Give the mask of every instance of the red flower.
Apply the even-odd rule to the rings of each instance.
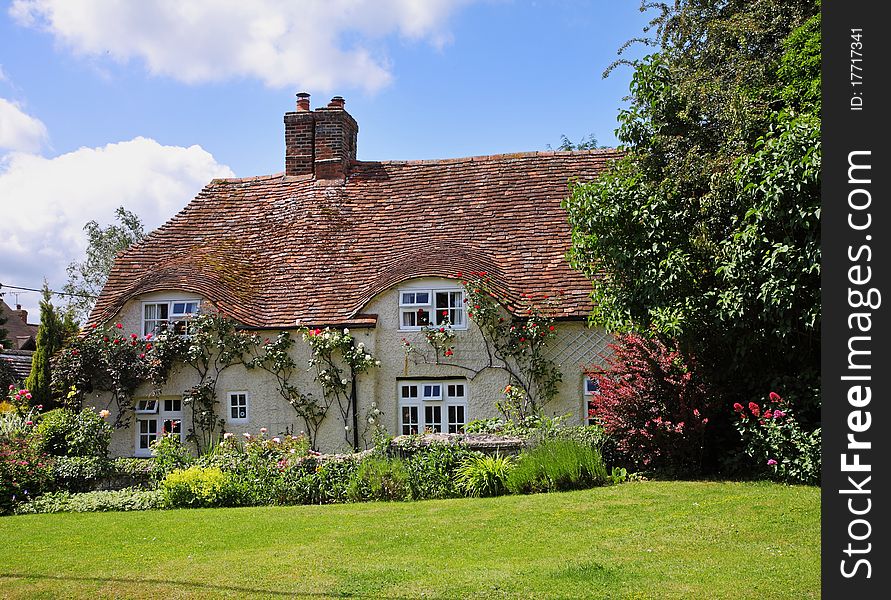
[[[448,312],[447,310],[443,310],[442,312],[442,316],[448,317],[446,316],[448,316]]]
[[[460,279],[461,277],[462,279],[462,272],[460,271],[456,273],[456,277]]]
[[[449,357],[453,355],[453,352],[451,348],[448,348],[444,353],[445,356]]]
[[[750,402],[748,406],[749,409],[756,418],[760,415],[760,408],[758,404],[754,402]]]
[[[144,359],[145,358],[145,354],[143,353],[142,352],[139,356],[140,359]]]
[[[439,330],[439,332],[444,333],[445,331],[444,327],[440,327]]]
[[[771,391],[769,395],[770,400],[773,402],[781,402],[782,398],[775,392]]]
[[[109,340],[108,336],[103,336],[103,340],[104,342],[108,342]]]
[[[152,344],[151,343],[147,343],[145,347],[147,349],[145,350],[150,350],[152,348]]]
[[[524,337],[520,337],[519,341],[522,343],[526,341],[526,338]]]
[[[116,323],[115,326],[116,328],[121,329],[123,328],[123,325],[120,323]]]
[[[98,324],[95,323],[91,324],[91,326],[92,329],[96,329]]]
[[[136,339],[137,337],[138,336],[134,333],[131,333],[130,336],[131,339]]]
[[[737,402],[733,404],[733,408],[736,412],[740,412],[740,413],[744,411],[744,406]]]
[[[553,325],[549,326],[549,330],[553,332],[554,330],[555,332],[555,327],[556,326]]]
[[[474,305],[473,309],[478,310],[480,309],[480,306],[478,305]]]
[[[773,418],[773,414],[771,410],[769,410],[769,409],[765,411],[764,416],[765,419],[769,419]]]

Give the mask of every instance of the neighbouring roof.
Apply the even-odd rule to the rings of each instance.
[[[7,350],[0,351],[0,360],[7,362],[12,368],[17,380],[24,381],[30,373],[31,369],[33,352],[22,350]]]
[[[590,312],[590,282],[568,265],[565,255],[571,242],[566,213],[561,207],[571,180],[591,181],[620,153],[611,149],[576,152],[543,152],[428,161],[353,162],[346,180],[322,180],[307,176],[273,176],[212,180],[184,210],[118,258],[91,317],[91,322],[107,322],[132,297],[150,292],[182,289],[208,298],[224,313],[251,327],[293,327],[297,318],[304,324],[374,324],[373,315],[362,315],[363,307],[377,294],[409,278],[428,276],[454,278],[457,272],[487,271],[494,289],[516,303],[524,291],[554,296],[564,292],[555,316],[580,317]]]
[[[7,338],[13,343],[12,350],[25,349],[29,349],[33,350],[38,328],[37,324],[30,324],[26,322],[28,312],[20,309],[13,309],[6,304],[4,300],[0,299],[0,317],[5,317],[7,322],[0,324],[0,328],[5,329],[8,333]]]

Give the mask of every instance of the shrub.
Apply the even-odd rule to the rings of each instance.
[[[233,506],[241,504],[241,495],[237,484],[229,474],[225,473],[220,468],[193,466],[187,469],[174,471],[166,476],[161,482],[159,488],[163,498],[163,505],[170,508],[187,507],[208,507]]]
[[[465,459],[473,455],[465,446],[458,444],[446,444],[434,443],[415,452],[406,462],[412,499],[430,499],[459,497],[463,495],[456,482],[456,473],[458,468]]]
[[[358,461],[351,458],[337,458],[319,462],[316,471],[316,479],[318,487],[318,503],[340,503],[349,501],[348,491],[350,483],[354,473],[358,468]]]
[[[677,350],[656,339],[648,339],[632,334],[621,335],[610,347],[615,355],[607,360],[608,367],[605,372],[589,373],[599,384],[599,393],[592,396],[590,415],[598,420],[613,443],[619,460],[625,466],[638,469],[662,470],[675,474],[698,474],[702,469],[706,427],[715,412],[710,396],[695,374],[692,362]]]
[[[69,492],[85,492],[94,490],[101,479],[110,475],[114,468],[114,463],[108,459],[97,457],[86,457],[76,456],[70,457],[65,456],[55,459],[52,469],[54,488],[58,490],[65,490]]]
[[[35,435],[39,437],[38,448],[44,452],[57,456],[106,456],[111,436],[111,427],[101,416],[91,409],[84,409],[76,413],[64,407],[50,411],[42,415],[34,431]]]
[[[153,458],[151,472],[154,479],[161,480],[168,474],[178,469],[186,469],[194,463],[195,459],[190,451],[182,444],[179,434],[168,434],[160,437],[152,443],[151,448]]]
[[[136,488],[128,488],[115,491],[97,491],[85,493],[74,494],[64,491],[48,493],[21,505],[16,508],[16,514],[25,514],[71,512],[97,512],[147,510],[162,508],[162,493],[157,490],[144,490]]]
[[[6,438],[0,438],[0,514],[9,513],[16,503],[23,502],[40,495],[50,487],[52,480],[51,474],[52,458],[35,447],[28,438],[21,434]]]
[[[819,484],[821,473],[821,427],[807,432],[795,417],[793,406],[774,392],[770,392],[768,400],[760,404],[751,401],[747,408],[738,403],[733,406],[737,416],[736,426],[744,441],[746,454],[757,461],[753,468],[755,475],[766,474],[774,480],[790,483]]]
[[[386,459],[375,456],[371,456],[362,461],[353,473],[348,486],[347,495],[350,500],[356,502],[369,500],[388,501],[400,501],[407,500],[410,496],[410,491],[408,483],[408,474],[402,459]]]
[[[514,462],[513,458],[497,455],[477,455],[471,456],[464,460],[459,467],[456,474],[458,487],[467,495],[473,497],[494,496],[506,493],[505,481]]]
[[[506,488],[514,493],[532,493],[576,489],[606,484],[607,473],[602,461],[599,451],[589,445],[572,440],[560,439],[547,440],[530,450],[521,454],[506,480]]]

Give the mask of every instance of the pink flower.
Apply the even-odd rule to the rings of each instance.
[[[275,443],[281,443],[281,439],[278,437],[273,437],[271,441]]]
[[[244,432],[243,435],[247,440],[251,439],[251,434],[247,432]]]
[[[99,411],[99,416],[104,419],[111,415],[109,410],[104,409]]]
[[[786,416],[786,413],[780,409],[775,409],[773,412],[773,418],[776,419]]]
[[[769,466],[773,466],[777,464],[778,464],[776,460],[771,458],[772,459],[768,459],[767,464]]]
[[[769,395],[769,399],[773,402],[781,402],[782,398],[775,392],[771,391]]]
[[[267,433],[268,429],[265,427],[261,427],[259,431],[260,431],[261,434],[263,434]]]
[[[227,432],[223,434],[223,439],[229,439],[235,436],[234,435],[232,432]]]
[[[27,421],[25,424],[28,426],[32,426],[34,424],[33,421]]]

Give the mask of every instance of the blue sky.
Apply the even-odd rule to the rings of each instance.
[[[184,206],[211,177],[272,174],[283,170],[283,113],[293,109],[296,91],[310,91],[314,108],[341,94],[359,125],[358,158],[368,160],[440,158],[545,149],[559,144],[561,133],[576,141],[593,132],[602,145],[615,145],[616,116],[628,89],[631,70],[621,66],[606,80],[600,76],[624,41],[640,35],[648,19],[635,0],[606,1],[341,0],[290,2],[271,0],[161,0],[117,3],[112,0],[16,0],[2,4],[0,27],[0,283],[38,288],[45,277],[53,290],[63,286],[67,263],[81,257],[85,243],[81,228],[90,218],[107,225],[120,204],[142,216],[149,230],[158,226]],[[26,293],[17,298],[36,318],[38,294]]]

